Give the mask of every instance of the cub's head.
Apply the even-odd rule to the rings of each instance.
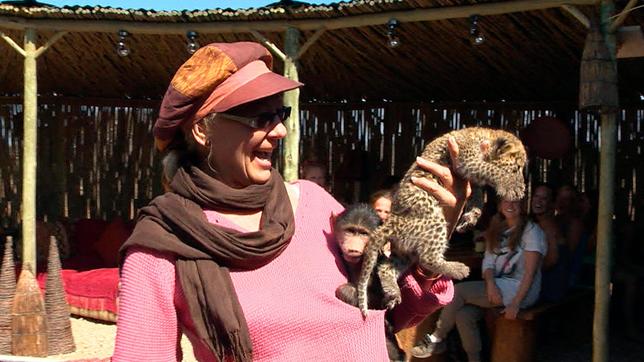
[[[523,198],[525,193],[525,184],[524,171],[527,161],[527,155],[524,147],[519,138],[507,131],[495,130],[492,135],[487,153],[484,157],[484,161],[489,167],[490,171],[495,173],[496,177],[492,177],[488,179],[488,184],[494,187],[498,195],[507,200],[519,200]]]

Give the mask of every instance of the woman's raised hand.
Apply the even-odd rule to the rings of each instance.
[[[451,160],[451,167],[446,166],[417,157],[416,162],[418,166],[434,175],[440,182],[440,183],[428,178],[420,178],[412,177],[412,183],[428,192],[437,199],[443,208],[444,214],[448,224],[448,236],[452,232],[463,210],[465,203],[470,196],[472,191],[469,181],[463,179],[453,171],[454,166],[458,165],[458,159],[459,149],[454,137],[448,138],[448,149]]]

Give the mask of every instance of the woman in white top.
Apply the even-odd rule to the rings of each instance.
[[[486,245],[485,255],[482,263],[483,281],[471,281],[455,284],[455,293],[453,301],[442,310],[436,329],[431,335],[427,335],[420,344],[411,349],[415,357],[423,358],[444,352],[446,348],[444,340],[451,329],[456,325],[469,361],[480,361],[481,341],[477,322],[483,315],[483,308],[505,306],[503,312],[506,318],[515,319],[519,309],[529,307],[537,301],[539,295],[541,280],[541,262],[547,250],[544,233],[538,225],[528,220],[523,201],[500,200],[499,211],[493,218],[485,233]]]

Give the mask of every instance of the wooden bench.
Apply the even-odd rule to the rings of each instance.
[[[572,319],[582,318],[578,321],[592,320],[591,308],[593,301],[593,291],[588,289],[571,291],[563,300],[555,303],[540,303],[530,308],[520,311],[515,320],[506,319],[501,313],[504,308],[493,308],[486,310],[485,321],[491,339],[490,358],[491,362],[528,362],[535,361],[538,330],[538,324],[548,317],[558,315],[564,318],[570,319],[569,323],[564,323],[574,329],[578,336],[590,331],[580,330],[588,323],[577,323]],[[575,313],[565,313],[569,311]],[[543,338],[548,336],[539,336]]]

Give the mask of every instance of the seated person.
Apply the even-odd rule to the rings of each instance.
[[[562,234],[568,248],[569,258],[569,262],[572,267],[569,273],[569,280],[576,280],[576,276],[583,257],[583,252],[586,248],[584,236],[584,226],[582,220],[579,216],[578,203],[578,193],[574,186],[568,185],[563,185],[557,189],[555,204],[555,219]]]
[[[546,183],[535,185],[533,190],[531,204],[531,217],[540,227],[544,232],[548,248],[543,260],[542,273],[542,277],[541,300],[552,302],[561,300],[568,290],[569,282],[569,251],[568,246],[558,225],[555,218],[555,205],[554,188]]]
[[[442,309],[435,331],[428,335],[411,350],[413,357],[424,358],[446,351],[445,337],[456,326],[469,361],[481,361],[481,340],[477,321],[483,317],[483,308],[505,306],[503,312],[506,318],[515,319],[520,308],[525,308],[534,304],[538,299],[541,282],[541,262],[548,249],[543,231],[526,217],[523,201],[500,200],[499,211],[493,218],[485,233],[486,245],[485,255],[482,264],[484,281],[469,281],[456,284],[453,302]]]

